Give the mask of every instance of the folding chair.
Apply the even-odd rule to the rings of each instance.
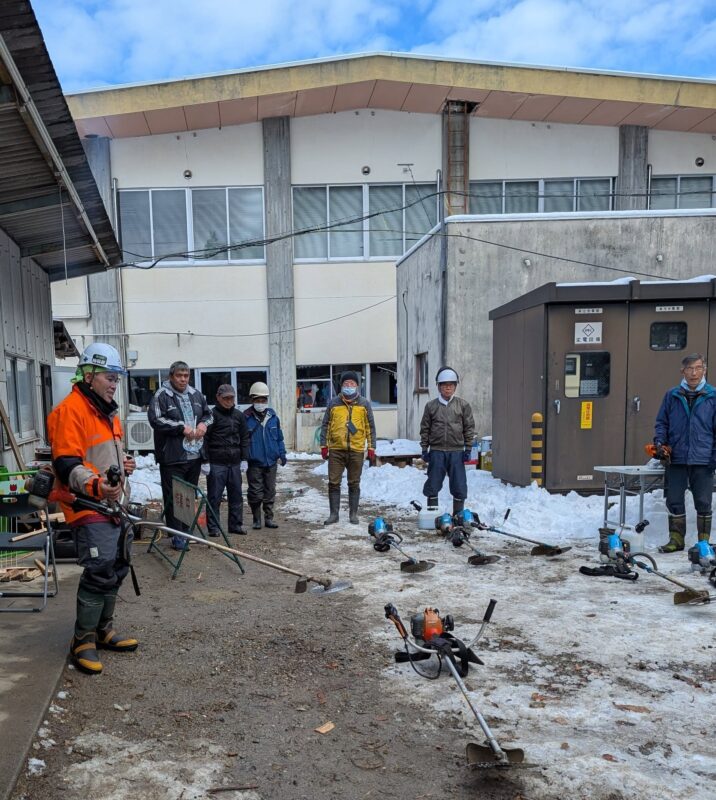
[[[46,507],[39,509],[29,503],[29,495],[24,489],[24,478],[36,471],[9,473],[2,470],[0,474],[0,601],[10,600],[9,604],[0,602],[0,612],[40,612],[46,607],[48,598],[56,596],[59,589],[53,543],[51,521]],[[8,588],[13,577],[22,577],[28,573],[26,568],[34,568],[37,564],[29,557],[41,551],[44,556],[44,569],[40,569],[43,588],[18,590]],[[18,606],[16,598],[41,598],[40,604],[29,604],[25,602]]]

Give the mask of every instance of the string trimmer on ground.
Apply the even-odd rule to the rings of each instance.
[[[553,557],[567,552],[571,550],[572,546],[557,546],[515,534],[481,522],[476,513],[470,526],[479,530],[492,532],[535,545],[530,551],[530,555],[535,556],[542,556]],[[508,519],[511,509],[508,508],[503,519],[503,523]]]
[[[504,748],[500,745],[483,716],[477,708],[462,679],[467,676],[470,664],[484,664],[472,649],[480,639],[491,618],[496,602],[493,598],[489,603],[477,635],[467,644],[453,635],[454,621],[450,615],[441,618],[437,609],[428,608],[412,617],[410,624],[412,637],[409,635],[395,607],[391,604],[385,605],[385,615],[395,626],[404,643],[404,651],[395,652],[395,660],[399,663],[409,662],[412,668],[419,676],[433,680],[439,677],[444,664],[451,674],[477,721],[486,739],[484,744],[470,742],[465,746],[468,764],[476,768],[509,768],[524,763],[524,750],[517,748]],[[417,667],[416,662],[430,659],[436,657],[438,664],[437,672],[427,673]]]
[[[712,600],[708,591],[695,589],[680,581],[661,572],[654,558],[649,554],[642,552],[631,552],[629,542],[622,539],[619,532],[606,528],[600,528],[599,550],[601,565],[595,568],[580,566],[580,573],[591,576],[608,576],[636,582],[638,575],[634,567],[657,576],[677,586],[682,590],[673,595],[674,605],[708,603]],[[695,552],[692,559],[691,548],[689,555],[693,568],[702,569],[700,556]],[[644,520],[635,525],[635,531],[640,534],[649,524],[648,520]],[[714,566],[716,566],[716,556],[714,556]],[[706,555],[704,562],[708,559]]]
[[[468,558],[468,563],[473,566],[477,566],[494,563],[500,560],[500,556],[486,554],[479,550],[470,542],[471,530],[474,520],[472,512],[468,509],[464,509],[449,519],[451,523],[449,530],[446,534],[446,537],[456,549],[464,545],[474,552],[474,555]]]
[[[373,539],[373,547],[378,552],[386,552],[393,548],[403,555],[407,559],[399,564],[401,572],[418,573],[427,571],[435,567],[435,562],[415,559],[401,548],[403,537],[393,530],[392,524],[385,521],[381,516],[369,524],[368,529],[370,535]]]

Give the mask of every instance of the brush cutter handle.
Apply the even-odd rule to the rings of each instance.
[[[495,607],[497,602],[495,599],[490,599],[489,603],[484,615],[483,619],[483,623],[489,623]]]
[[[406,629],[400,618],[397,610],[393,604],[386,604],[384,607],[385,613],[385,617],[393,623],[398,631],[399,635],[406,641],[408,638],[408,634]]]

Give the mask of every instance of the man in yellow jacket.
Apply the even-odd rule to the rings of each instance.
[[[360,497],[360,481],[367,444],[367,455],[370,462],[374,462],[376,437],[374,418],[370,403],[359,394],[359,375],[353,371],[347,371],[341,375],[341,393],[329,401],[323,420],[320,434],[321,454],[324,460],[328,458],[329,514],[323,525],[329,525],[339,522],[340,490],[343,471],[347,470],[349,505],[349,523],[359,524],[358,509]]]

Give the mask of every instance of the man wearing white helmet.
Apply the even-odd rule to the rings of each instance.
[[[453,499],[453,515],[462,510],[467,496],[467,486],[465,463],[469,459],[475,428],[471,405],[455,394],[460,378],[455,370],[447,366],[440,369],[435,377],[439,394],[437,398],[428,402],[424,410],[420,428],[420,440],[423,459],[428,467],[428,478],[423,488],[423,493],[428,499],[428,507],[437,507],[439,494],[447,474],[449,480],[449,486]]]
[[[287,462],[283,433],[277,413],[268,405],[269,387],[263,382],[256,382],[250,387],[249,394],[252,405],[244,411],[250,435],[250,444],[247,473],[248,490],[247,497],[253,516],[252,529],[262,529],[261,512],[263,507],[264,526],[269,529],[279,528],[274,519],[274,504],[276,492],[276,484],[277,462],[284,466]]]
[[[117,350],[108,344],[96,343],[87,347],[80,357],[71,392],[48,416],[48,435],[52,450],[53,466],[61,489],[97,500],[115,502],[122,496],[125,477],[135,470],[134,460],[125,454],[122,447],[122,430],[114,397],[121,375],[126,375]],[[134,651],[138,645],[137,639],[118,635],[112,625],[118,590],[130,568],[131,528],[122,525],[117,517],[93,511],[75,511],[70,504],[61,503],[66,521],[74,530],[78,554],[78,563],[84,567],[78,587],[75,629],[70,650],[72,661],[77,668],[89,674],[99,674],[103,668],[96,649],[101,648],[122,652]],[[118,470],[122,480],[116,485],[108,479],[108,470],[113,467]]]

